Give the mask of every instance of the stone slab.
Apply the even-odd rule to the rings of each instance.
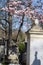
[[[43,35],[34,35],[34,37],[32,36],[30,36],[30,65],[39,65],[43,65]],[[38,38],[38,36],[39,36],[39,37]],[[36,57],[37,57],[37,58],[36,59]],[[41,63],[42,64],[40,64],[40,63]]]

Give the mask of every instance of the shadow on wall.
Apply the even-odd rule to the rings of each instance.
[[[37,58],[37,56],[38,52],[36,50],[35,54],[35,58],[32,64],[33,65],[41,65],[41,63],[40,59]]]

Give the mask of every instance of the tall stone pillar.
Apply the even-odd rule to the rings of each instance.
[[[39,26],[34,26],[27,34],[27,65],[43,65],[43,29]]]
[[[30,35],[31,34],[27,33],[27,53],[26,57],[27,55],[26,60],[26,65],[30,65]]]

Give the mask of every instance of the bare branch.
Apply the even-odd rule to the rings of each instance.
[[[19,34],[24,21],[24,18],[25,14],[23,13],[22,17],[22,21],[19,28],[18,33],[16,38],[16,42]]]

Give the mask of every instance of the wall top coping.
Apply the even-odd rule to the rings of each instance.
[[[43,29],[39,26],[33,26],[31,30],[28,32],[31,34],[38,34],[43,35]]]

